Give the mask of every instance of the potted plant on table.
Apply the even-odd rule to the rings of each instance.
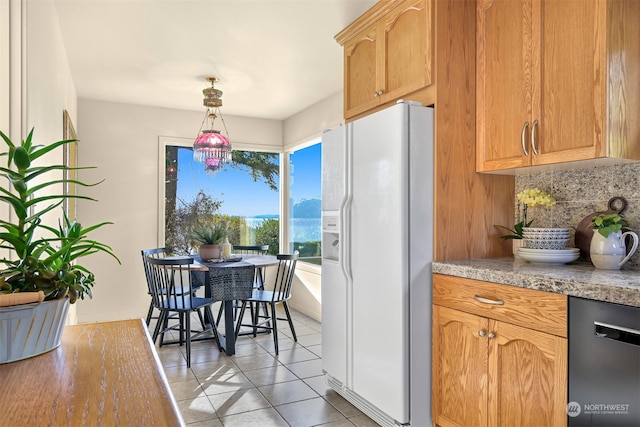
[[[34,145],[32,129],[26,139],[19,145],[14,144],[4,133],[0,133],[8,151],[0,152],[0,157],[7,157],[6,167],[0,166],[0,175],[7,180],[7,186],[0,186],[0,200],[10,207],[11,219],[0,219],[0,247],[11,255],[0,260],[3,265],[0,275],[0,330],[17,327],[17,331],[7,333],[14,338],[6,345],[0,346],[0,363],[15,361],[46,352],[58,346],[69,305],[86,296],[92,297],[91,290],[95,283],[94,274],[78,262],[80,258],[99,252],[107,253],[120,263],[117,257],[109,246],[86,237],[89,232],[112,223],[104,222],[86,227],[68,217],[62,206],[65,200],[74,198],[78,199],[95,200],[86,196],[66,194],[56,194],[56,188],[68,183],[86,187],[96,185],[59,177],[67,171],[82,169],[58,164],[36,166],[35,161],[56,149],[75,140],[64,140],[45,145]],[[62,209],[63,213],[56,226],[45,223],[45,219],[56,209]]]
[[[199,245],[199,256],[204,260],[210,260],[219,259],[221,256],[221,244],[222,242],[228,234],[228,228],[226,224],[218,223],[211,223],[207,224],[196,226],[189,237]]]

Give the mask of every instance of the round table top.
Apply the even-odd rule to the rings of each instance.
[[[246,255],[238,256],[241,260],[206,262],[196,255],[192,255],[195,261],[191,266],[192,270],[201,270],[205,271],[211,268],[217,268],[240,267],[250,264],[256,267],[265,267],[278,264],[278,260],[276,256],[272,255]]]

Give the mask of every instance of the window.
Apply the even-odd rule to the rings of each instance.
[[[163,226],[165,246],[174,254],[193,254],[197,249],[188,237],[194,224],[210,222],[226,222],[230,229],[229,241],[233,244],[240,245],[269,244],[269,253],[279,253],[279,212],[280,208],[279,187],[279,170],[280,158],[279,153],[236,150],[232,151],[233,161],[212,175],[206,172],[204,164],[194,161],[191,146],[166,144],[165,148],[164,217]]]
[[[289,204],[290,208],[289,215],[289,251],[299,251],[299,261],[321,265],[321,143],[318,142],[310,146],[295,151],[289,154]]]

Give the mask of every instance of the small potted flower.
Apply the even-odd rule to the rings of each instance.
[[[516,222],[512,229],[504,226],[498,225],[497,227],[502,228],[510,233],[500,237],[504,240],[514,240],[514,255],[517,255],[517,247],[523,246],[524,241],[523,229],[531,226],[534,220],[528,220],[528,209],[540,206],[550,208],[556,205],[556,200],[548,193],[537,188],[529,188],[517,193]]]

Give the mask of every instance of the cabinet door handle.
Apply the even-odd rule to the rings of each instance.
[[[378,97],[382,95],[385,92],[382,90],[378,90],[380,91],[376,91],[374,94],[374,97]]]
[[[488,334],[488,339],[491,339],[495,338],[495,334],[491,332]]]
[[[528,157],[529,153],[526,147],[526,136],[527,130],[529,126],[529,122],[527,121],[526,121],[523,126],[521,133],[521,144],[524,155]]]
[[[532,150],[535,155],[539,154],[538,148],[537,150],[536,139],[537,133],[536,129],[537,129],[539,123],[537,119],[533,122],[532,126],[531,135],[531,142]]]
[[[478,331],[478,335],[481,337],[484,337],[486,333],[485,331],[481,329],[481,330]]]
[[[477,295],[474,295],[474,299],[479,302],[484,304],[499,305],[504,305],[504,301],[502,300],[495,300],[487,298],[482,297]]]

